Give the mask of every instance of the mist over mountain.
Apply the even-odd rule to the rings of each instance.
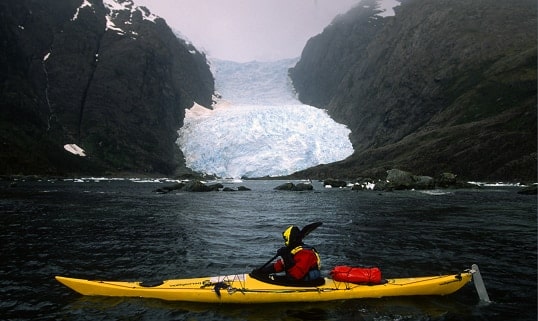
[[[0,73],[2,86],[0,98],[0,174],[77,174],[127,172],[173,174],[184,165],[183,157],[175,144],[178,129],[183,125],[184,109],[192,106],[194,101],[209,107],[214,89],[213,78],[205,57],[190,44],[177,38],[163,20],[153,15],[145,8],[136,6],[129,0],[73,0],[51,1],[6,0],[0,3],[0,30],[1,34]],[[63,149],[64,144],[76,144],[85,150],[86,157],[76,156]]]
[[[407,0],[395,9],[395,16],[383,18],[375,15],[375,1],[367,0],[345,14],[338,17],[320,34],[308,41],[296,66],[290,69],[290,76],[302,102],[326,109],[336,121],[347,125],[352,131],[350,137],[356,153],[343,161],[301,172],[296,175],[355,177],[360,175],[381,176],[390,168],[399,168],[431,176],[448,171],[470,179],[507,179],[536,181],[537,116],[536,112],[537,30],[537,3],[530,0],[505,1],[487,0]]]

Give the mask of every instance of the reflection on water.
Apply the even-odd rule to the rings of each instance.
[[[493,320],[536,320],[536,198],[518,195],[515,188],[502,187],[429,193],[408,191],[391,193],[363,192],[336,189],[324,190],[317,181],[313,192],[286,192],[272,190],[282,182],[268,181],[247,181],[239,183],[253,189],[247,192],[227,192],[156,194],[150,191],[163,184],[126,181],[72,182],[21,182],[10,188],[6,183],[0,188],[1,295],[0,312],[4,319],[93,320],[129,319],[146,320]],[[322,269],[325,274],[335,265],[375,265],[381,268],[385,277],[414,276],[457,272],[479,263],[493,305],[479,305],[477,294],[471,285],[448,297],[392,298],[315,303],[243,306],[210,305],[140,299],[83,297],[58,284],[53,277],[59,275],[96,279],[125,280],[150,280],[230,274],[249,271],[267,261],[281,245],[281,232],[290,224],[303,225],[320,220],[325,224],[309,235],[307,241],[322,254]]]

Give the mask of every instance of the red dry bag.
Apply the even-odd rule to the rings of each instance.
[[[381,272],[378,267],[368,267],[370,268],[362,267],[337,266],[332,269],[330,273],[332,278],[337,281],[353,283],[364,284],[380,284],[382,280]]]

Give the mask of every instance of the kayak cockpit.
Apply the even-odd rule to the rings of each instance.
[[[293,280],[286,276],[282,276],[282,275],[257,273],[254,271],[249,274],[250,277],[262,282],[275,285],[294,287],[317,287],[321,286],[325,284],[325,278],[322,277],[312,280],[305,281],[301,280]]]
[[[140,286],[143,287],[149,287],[147,288],[156,287],[164,284],[164,281],[160,280],[158,281],[144,281],[139,283]]]

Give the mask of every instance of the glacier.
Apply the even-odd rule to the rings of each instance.
[[[282,176],[317,165],[339,161],[351,155],[354,151],[349,138],[350,131],[347,127],[332,120],[325,110],[302,104],[297,99],[288,76],[288,69],[296,63],[297,59],[287,59],[270,62],[254,62],[242,63],[213,59],[211,65],[219,98],[211,109],[196,104],[191,108],[186,110],[184,125],[178,132],[177,144],[185,156],[186,166],[195,171],[224,178],[246,178]]]

